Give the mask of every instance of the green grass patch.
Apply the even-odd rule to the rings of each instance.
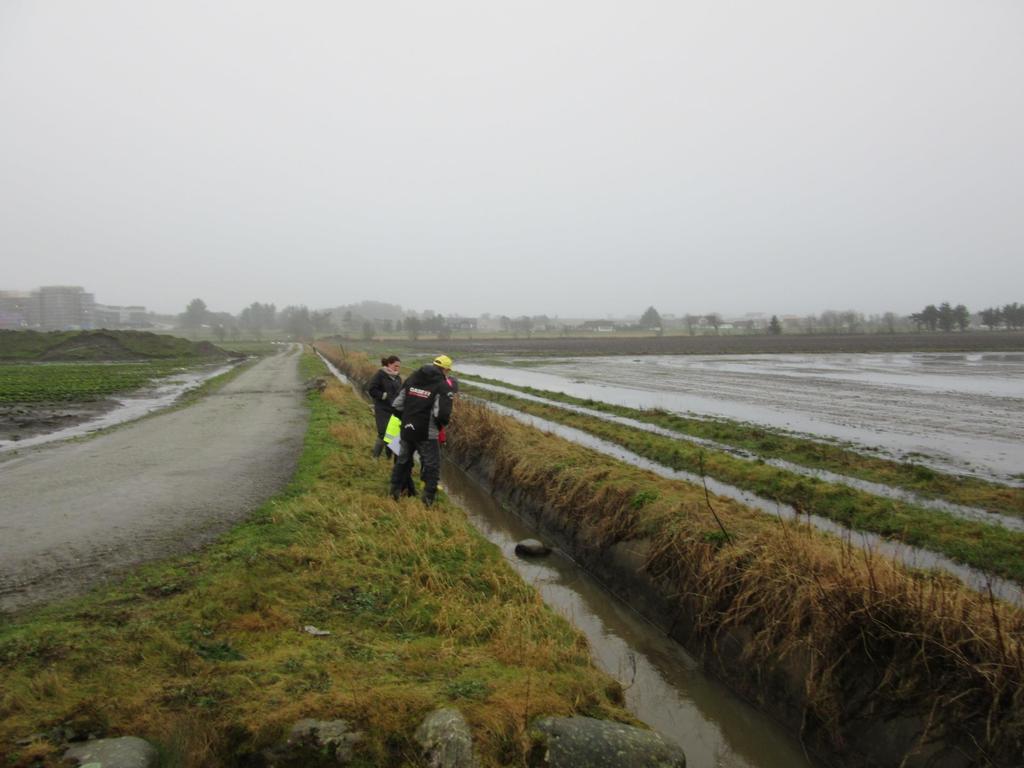
[[[0,364],[0,403],[67,402],[96,400],[115,394],[132,391],[145,386],[157,379],[187,370],[185,361],[178,360],[129,363],[60,363]]]
[[[68,734],[139,735],[157,743],[166,765],[231,764],[280,741],[299,717],[345,718],[366,734],[357,750],[356,765],[420,765],[419,750],[411,737],[424,716],[438,706],[455,705],[465,712],[486,765],[519,763],[528,746],[527,724],[537,715],[579,713],[628,720],[615,684],[593,667],[582,635],[548,609],[491,545],[443,498],[429,510],[412,498],[399,503],[386,498],[388,465],[369,456],[375,430],[367,405],[348,388],[332,381],[323,394],[309,394],[310,421],[297,471],[290,485],[206,551],[142,568],[113,587],[7,619],[0,628],[0,754],[8,766],[58,765],[61,739]],[[303,377],[325,374],[317,359],[305,355],[300,364]],[[308,624],[332,634],[317,638],[302,630]]]

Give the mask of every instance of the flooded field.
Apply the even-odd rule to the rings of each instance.
[[[720,356],[580,357],[530,361],[529,367],[458,362],[460,372],[622,405],[738,420],[849,443],[901,459],[911,460],[947,471],[1020,484],[1024,477],[1024,353],[904,353],[896,354],[799,354]]]
[[[33,403],[0,409],[0,454],[82,436],[137,419],[172,405],[185,393],[200,386],[206,381],[229,371],[238,361],[229,364],[204,366],[193,370],[183,370],[132,393],[90,401],[74,403]]]

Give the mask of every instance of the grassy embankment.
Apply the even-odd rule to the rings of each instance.
[[[807,477],[762,463],[742,459],[730,454],[564,409],[470,386],[463,387],[467,393],[558,423],[573,427],[619,445],[664,466],[709,476],[759,495],[838,522],[854,530],[871,532],[890,539],[939,553],[986,573],[1024,583],[1024,533],[1009,530],[1001,526],[962,519],[950,513],[925,508],[834,483]]]
[[[164,765],[232,764],[242,756],[278,742],[298,717],[346,718],[366,734],[357,751],[357,765],[418,765],[418,748],[411,737],[419,721],[438,705],[457,706],[467,716],[486,764],[517,764],[528,745],[527,723],[537,715],[576,712],[628,720],[617,684],[594,669],[581,636],[550,610],[458,512],[442,501],[429,511],[412,499],[397,504],[384,496],[388,466],[369,457],[374,425],[365,404],[349,390],[332,381],[323,394],[309,395],[310,423],[299,468],[291,486],[205,552],[144,568],[113,588],[6,620],[0,628],[0,752],[7,765],[56,765],[60,753],[45,735],[62,732],[142,735],[160,745]],[[302,362],[305,377],[322,371],[320,362],[308,356]],[[333,633],[316,638],[301,631],[307,623]]]
[[[838,444],[808,439],[741,422],[718,418],[712,419],[690,418],[658,409],[636,409],[551,391],[475,376],[463,376],[459,379],[469,384],[476,380],[552,400],[641,421],[672,430],[684,435],[710,440],[750,452],[766,459],[779,459],[810,468],[824,470],[867,481],[904,489],[925,497],[1024,518],[1024,488],[1017,488],[966,476],[955,476],[913,463],[889,460],[853,450]]]
[[[459,462],[487,475],[496,491],[540,513],[551,529],[572,540],[576,556],[590,566],[602,567],[624,548],[670,604],[663,621],[671,634],[699,654],[709,668],[799,730],[807,744],[831,755],[871,754],[879,749],[917,751],[923,756],[906,764],[921,764],[934,749],[946,748],[969,755],[973,764],[1014,765],[1024,748],[1024,611],[971,591],[952,578],[912,572],[800,524],[785,523],[725,498],[711,497],[713,508],[728,535],[724,535],[699,486],[661,478],[498,415],[468,400],[460,403],[445,451]],[[341,361],[355,381],[363,381],[376,367],[362,355],[351,354]]]

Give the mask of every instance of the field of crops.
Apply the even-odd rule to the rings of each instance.
[[[140,388],[154,380],[184,369],[181,361],[160,360],[135,363],[95,364],[52,363],[46,364],[0,364],[0,403],[72,402],[93,400]]]

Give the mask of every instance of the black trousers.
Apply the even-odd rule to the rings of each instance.
[[[423,495],[432,501],[435,495],[440,476],[440,452],[438,440],[425,440],[415,443],[402,439],[401,444],[401,451],[392,472],[390,484],[390,491],[393,496],[397,496],[404,490],[408,490],[415,496],[415,485],[412,478],[414,452],[419,452],[422,469],[421,475],[424,485]]]

